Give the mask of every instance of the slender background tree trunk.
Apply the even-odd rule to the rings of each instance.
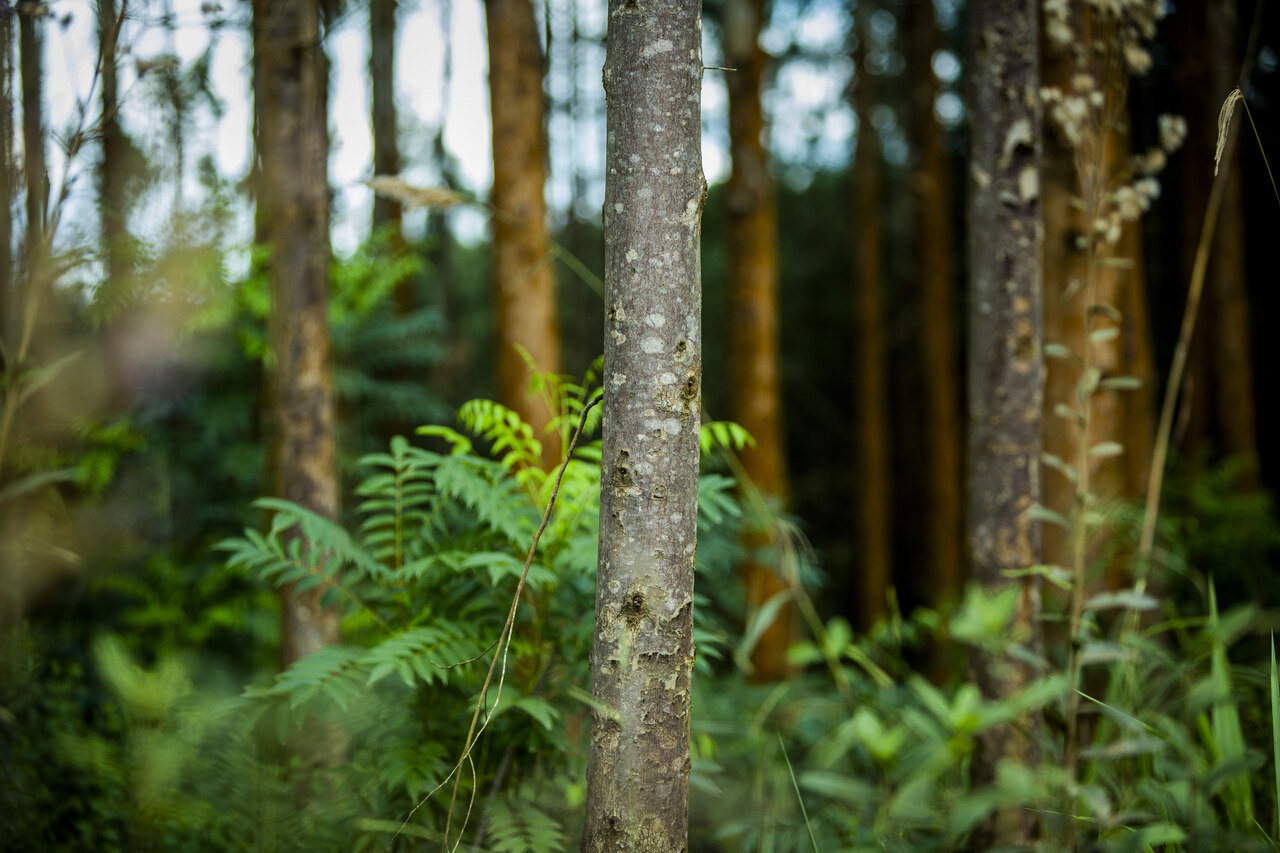
[[[26,272],[21,296],[18,303],[24,315],[34,316],[35,310],[32,300],[37,299],[42,287],[45,219],[48,199],[48,178],[45,160],[43,86],[43,18],[48,11],[42,2],[25,2],[18,5],[23,123],[23,151],[26,192]],[[20,315],[19,323],[26,323]]]
[[[539,395],[528,393],[530,370],[518,348],[526,350],[538,372],[560,372],[560,341],[555,292],[555,271],[549,250],[545,196],[547,147],[544,123],[543,58],[531,0],[486,0],[494,171],[491,200],[494,210],[493,272],[499,401],[518,412],[544,444],[544,460],[549,464],[559,459],[557,439],[544,431],[554,413]]]
[[[13,204],[18,182],[15,166],[14,111],[13,87],[14,69],[13,39],[14,33],[14,9],[8,8],[0,12],[0,336],[9,348],[14,345],[13,280],[12,238]],[[11,366],[0,361],[0,368],[7,369]]]
[[[857,151],[853,169],[852,205],[854,210],[854,323],[856,423],[855,446],[857,491],[855,505],[860,558],[857,611],[862,629],[870,629],[886,610],[886,596],[892,581],[892,488],[886,333],[883,207],[880,175],[883,162],[879,138],[872,121],[878,90],[867,63],[871,10],[868,0],[861,0],[856,11],[857,45],[854,55],[855,75],[854,104],[858,119]]]
[[[1012,641],[1034,645],[1041,593],[1037,578],[1010,579],[1006,573],[1039,564],[1039,527],[1026,513],[1038,498],[1044,375],[1042,341],[1040,168],[1042,141],[1038,104],[1039,58],[1037,0],[995,0],[973,6],[969,14],[970,67],[973,74],[969,101],[972,113],[969,188],[969,247],[970,251],[968,544],[972,577],[993,596],[1013,585],[1020,600],[1011,630]],[[1009,760],[1033,767],[1039,760],[1032,720],[990,728],[980,735],[971,770],[974,788],[994,783],[999,762]],[[973,651],[968,673],[988,701],[1006,700],[1028,684],[1034,675],[1025,662]],[[992,816],[976,828],[972,843],[975,850],[1009,846],[1028,847],[1034,843],[1036,822],[1032,813],[1015,808]]]
[[[260,76],[259,144],[263,179],[259,199],[270,247],[271,312],[270,337],[275,360],[273,397],[278,466],[278,495],[331,520],[338,514],[338,489],[328,311],[330,249],[327,167],[327,66],[322,48],[318,4],[313,0],[254,0],[254,46]],[[300,593],[289,586],[283,591],[281,653],[284,666],[340,638],[338,610],[321,606],[322,585]]]
[[[962,574],[962,477],[961,446],[964,432],[960,417],[958,354],[956,342],[954,222],[948,159],[934,111],[938,85],[931,65],[938,42],[933,3],[907,2],[903,8],[904,44],[911,76],[908,109],[911,138],[918,151],[918,162],[912,178],[914,264],[914,291],[920,311],[920,355],[924,382],[919,394],[925,488],[924,525],[928,601],[935,605],[956,598]]]
[[[724,191],[728,224],[729,352],[732,404],[731,417],[754,437],[756,445],[741,452],[742,467],[762,498],[776,510],[786,498],[787,488],[784,448],[779,344],[778,261],[776,199],[764,138],[766,127],[760,99],[768,58],[758,42],[765,12],[764,0],[730,0],[725,7],[724,43],[728,65],[737,70],[727,74],[732,171]],[[786,587],[777,569],[758,559],[758,552],[770,545],[769,515],[747,524],[746,543],[750,557],[742,568],[749,607],[759,607]],[[792,633],[790,608],[783,608],[752,651],[753,679],[773,682],[788,675],[786,656]]]
[[[706,192],[701,159],[701,33],[699,0],[648,0],[641,9],[633,0],[610,0],[607,51],[603,77],[607,104],[606,190],[604,207],[606,303],[600,538],[592,670],[594,698],[588,771],[583,853],[664,853],[687,850],[690,698],[693,657],[693,598],[701,391],[701,313],[700,220]]]

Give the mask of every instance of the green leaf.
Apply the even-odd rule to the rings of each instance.
[[[0,491],[0,503],[12,500],[55,483],[73,481],[77,476],[77,468],[61,468],[28,474],[9,484]]]
[[[1039,504],[1034,504],[1026,510],[1026,515],[1029,520],[1045,522],[1054,524],[1066,530],[1070,530],[1072,527],[1070,520],[1061,514]]]
[[[1099,390],[1115,390],[1120,391],[1139,390],[1143,385],[1143,381],[1137,377],[1129,376],[1113,376],[1102,379],[1099,385]]]
[[[1120,331],[1117,327],[1108,327],[1106,328],[1097,329],[1090,333],[1089,337],[1090,343],[1096,345],[1108,342],[1114,340],[1119,337]]]
[[[1079,360],[1077,355],[1069,348],[1059,343],[1046,343],[1043,349],[1046,357],[1068,360]]]
[[[1012,579],[1028,576],[1038,576],[1064,590],[1069,590],[1073,584],[1072,572],[1060,566],[1043,564],[1029,567],[1025,569],[1017,569],[1003,570],[1002,575],[1007,578]]]
[[[1089,598],[1084,605],[1085,611],[1095,611],[1111,609],[1126,609],[1136,611],[1147,611],[1157,609],[1160,603],[1156,598],[1133,589],[1099,593]]]
[[[1123,446],[1119,442],[1101,442],[1092,446],[1089,451],[1089,456],[1095,458],[1109,458],[1121,456],[1124,451]]]
[[[18,380],[20,388],[15,405],[21,406],[30,396],[50,383],[70,364],[81,356],[81,351],[73,351],[48,365],[33,369],[19,376]]]
[[[1270,688],[1273,758],[1275,775],[1276,803],[1280,805],[1280,671],[1278,671],[1275,649],[1274,634],[1272,634],[1270,648]],[[1280,838],[1280,808],[1276,816],[1276,836]]]
[[[552,731],[555,721],[559,716],[559,712],[548,702],[538,697],[526,696],[515,701],[514,706],[527,714],[540,724],[546,731]]]
[[[769,598],[766,602],[749,614],[742,638],[734,652],[734,661],[742,671],[750,676],[754,669],[751,661],[751,655],[760,638],[775,621],[782,607],[792,600],[792,592],[788,589],[783,589]]]

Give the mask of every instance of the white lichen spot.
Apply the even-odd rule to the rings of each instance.
[[[631,153],[629,156],[629,161],[634,164],[640,162],[641,158],[639,154],[635,153]]]
[[[649,59],[658,54],[668,52],[674,49],[674,44],[668,39],[660,39],[647,45],[642,51],[642,58]]]
[[[644,323],[653,328],[660,328],[664,326],[666,322],[665,316],[655,313],[645,317]]]
[[[629,249],[626,253],[625,257],[628,262],[633,262],[637,260],[639,256],[637,251],[634,249]]]
[[[645,200],[652,199],[653,193],[652,189],[648,185],[644,185],[638,190],[637,196],[641,199]]]
[[[699,217],[702,198],[701,189],[700,191],[687,201],[684,215],[681,218],[681,223],[687,227],[691,227],[697,225]]]
[[[663,348],[662,342],[658,337],[650,336],[641,340],[641,348],[644,353],[655,354],[661,352]]]
[[[621,203],[615,203],[614,208],[615,212],[620,213],[624,212],[624,205]]]
[[[1018,180],[1019,192],[1021,199],[1024,203],[1029,202],[1035,199],[1039,196],[1039,174],[1037,170],[1034,166],[1029,165],[1020,172]]]
[[[644,424],[646,429],[652,430],[661,429],[667,434],[673,436],[679,435],[681,431],[681,423],[679,418],[669,418],[667,419],[658,419],[646,420]]]
[[[613,373],[611,377],[611,384],[615,386],[619,386],[623,384],[627,381],[627,377],[625,374]]]
[[[665,386],[670,386],[676,384],[678,380],[674,374],[669,372],[663,372],[658,378],[658,384]]]

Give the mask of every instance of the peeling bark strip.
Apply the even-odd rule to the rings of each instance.
[[[327,154],[327,69],[321,46],[319,8],[315,0],[254,0],[254,48],[258,63],[259,143],[264,188],[258,202],[269,234],[271,297],[270,338],[276,360],[274,378],[274,409],[278,494],[329,519],[337,516],[338,498],[333,396],[328,325],[329,265]],[[339,638],[338,612],[320,607],[321,586],[299,594],[289,587],[283,591],[281,653],[284,666]]]
[[[696,529],[701,360],[700,218],[705,195],[700,148],[701,35],[700,0],[610,0],[607,56],[603,76],[607,106],[606,192],[604,210],[606,285],[605,393],[600,538],[592,670],[596,706],[593,710],[583,851],[682,851],[687,848],[690,682],[693,660],[693,590]]]
[[[1025,514],[1037,496],[1043,392],[1040,188],[1041,141],[1039,108],[1037,0],[993,0],[970,7],[970,67],[973,71],[970,175],[970,346],[969,359],[970,459],[968,535],[972,575],[989,593],[1019,583],[1021,598],[1013,629],[1022,642],[1032,642],[1040,588],[1033,579],[1009,580],[1004,573],[1037,564],[1040,547],[1038,528]],[[996,727],[981,735],[973,764],[974,786],[994,782],[997,764],[1004,759],[1028,764],[1037,760],[1034,742],[1023,723]],[[970,676],[990,701],[1006,698],[1025,685],[1032,675],[1024,664],[975,652],[970,660]],[[975,830],[974,850],[1008,845],[1027,846],[1034,840],[1035,819],[1029,812],[1011,810],[994,816]]]

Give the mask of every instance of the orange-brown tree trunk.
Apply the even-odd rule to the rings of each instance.
[[[778,257],[776,199],[764,137],[766,130],[760,97],[768,59],[758,42],[764,16],[764,0],[730,0],[725,9],[724,44],[727,61],[736,71],[727,75],[732,171],[725,190],[728,235],[729,334],[732,417],[755,438],[755,447],[744,449],[741,456],[744,472],[773,512],[779,509],[787,494],[779,362]],[[772,535],[768,512],[748,524],[746,542],[750,556],[742,569],[749,607],[758,607],[786,588],[778,567],[760,558]],[[783,608],[752,651],[753,679],[773,682],[788,675],[786,656],[792,629],[789,608]]]
[[[319,7],[316,0],[255,0],[253,8],[254,49],[257,62],[256,94],[259,100],[259,154],[263,178],[258,202],[271,251],[268,263],[271,286],[270,342],[274,356],[273,395],[278,495],[326,518],[337,518],[339,503],[328,312],[330,250],[327,163],[327,67],[321,42]],[[281,658],[285,666],[339,638],[339,615],[335,608],[320,605],[324,586],[300,592],[287,586],[282,593]]]
[[[931,62],[937,43],[937,30],[932,3],[904,3],[902,20],[909,73],[909,127],[919,157],[912,177],[914,281],[913,290],[920,313],[919,336],[923,386],[920,390],[920,421],[923,434],[924,492],[923,536],[925,541],[927,589],[932,603],[944,603],[957,597],[963,569],[962,463],[961,450],[964,433],[960,412],[955,297],[955,242],[949,162],[933,109],[938,89]]]
[[[1088,482],[1100,508],[1140,496],[1145,491],[1155,419],[1153,383],[1154,366],[1141,254],[1140,223],[1125,222],[1118,241],[1106,248],[1104,262],[1097,264],[1094,302],[1119,311],[1118,336],[1108,342],[1090,344],[1087,339],[1086,288],[1089,255],[1077,246],[1077,236],[1092,231],[1085,213],[1074,200],[1082,197],[1082,174],[1101,187],[1110,187],[1128,175],[1131,148],[1124,99],[1129,79],[1118,56],[1084,59],[1058,49],[1045,50],[1042,75],[1046,85],[1070,92],[1075,73],[1089,73],[1107,93],[1109,122],[1097,132],[1102,136],[1073,149],[1056,127],[1046,127],[1043,181],[1045,341],[1062,345],[1079,355],[1091,346],[1094,365],[1106,376],[1136,376],[1143,384],[1138,390],[1108,391],[1092,398],[1088,445],[1117,441],[1124,449],[1121,459],[1096,459]],[[1075,465],[1081,436],[1075,423],[1054,413],[1060,403],[1074,404],[1080,366],[1071,360],[1055,358],[1048,361],[1045,398],[1044,452]],[[1042,486],[1042,504],[1066,516],[1071,516],[1077,486],[1057,471],[1048,471]],[[1070,565],[1068,537],[1062,529],[1047,524],[1043,531],[1043,559],[1047,564]],[[1123,560],[1109,561],[1107,582],[1113,586],[1125,583]],[[1094,32],[1089,14],[1081,12],[1082,39],[1106,38]]]
[[[560,339],[555,296],[555,273],[549,248],[544,191],[546,179],[547,142],[544,124],[543,55],[531,0],[486,0],[494,169],[491,202],[494,209],[493,240],[493,281],[496,322],[496,354],[499,401],[521,415],[544,445],[544,463],[557,462],[560,442],[546,431],[555,403],[528,389],[532,373],[520,349],[527,352],[537,372],[560,372]]]
[[[892,582],[892,487],[890,465],[890,423],[888,397],[884,294],[884,237],[880,174],[883,163],[880,141],[871,120],[877,97],[875,78],[867,68],[867,42],[870,37],[870,4],[864,0],[857,8],[858,46],[854,53],[855,77],[854,104],[858,120],[856,156],[853,168],[852,204],[854,212],[854,322],[856,422],[855,442],[856,486],[855,508],[860,558],[857,611],[862,629],[869,629],[886,611],[888,590]]]

